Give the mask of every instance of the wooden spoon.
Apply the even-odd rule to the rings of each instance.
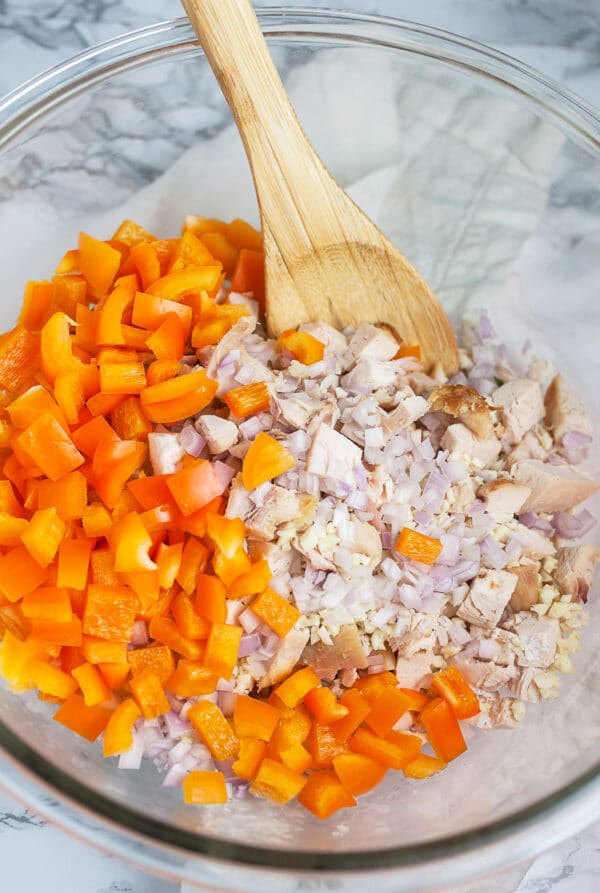
[[[251,166],[259,204],[264,238],[267,294],[267,324],[271,335],[309,321],[324,320],[339,329],[366,321],[390,325],[407,344],[420,344],[426,369],[439,359],[449,376],[458,370],[457,346],[448,318],[427,283],[336,183],[322,163],[301,128],[270,55],[250,0],[181,0],[235,118]]]

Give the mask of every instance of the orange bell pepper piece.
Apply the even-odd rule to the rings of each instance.
[[[250,787],[250,791],[256,796],[268,799],[280,805],[284,805],[299,795],[307,780],[303,775],[290,769],[281,763],[266,757],[262,762],[258,771]]]
[[[21,538],[27,529],[29,522],[23,518],[14,517],[3,512],[0,512],[0,546],[18,546],[21,542]]]
[[[359,728],[349,742],[350,749],[354,752],[364,754],[383,766],[398,770],[417,758],[421,749],[422,742],[418,736],[405,733],[393,732],[385,738],[380,738],[368,729]]]
[[[396,687],[397,682],[394,674],[385,670],[384,672],[368,675],[358,679],[354,684],[354,688],[362,694],[368,701],[372,702],[382,695],[387,687]]]
[[[12,484],[9,480],[0,480],[0,511],[12,516],[22,518],[25,514],[20,502],[16,498]]]
[[[243,632],[243,628],[223,623],[213,623],[206,644],[204,659],[205,666],[217,675],[226,680],[230,679],[237,662],[239,645]]]
[[[264,432],[260,432],[251,445],[243,460],[242,469],[242,480],[246,489],[251,490],[296,466],[296,460],[289,451],[270,435]]]
[[[300,611],[283,597],[268,586],[251,604],[252,611],[278,635],[284,637],[294,627],[301,615]],[[331,720],[341,718],[340,716],[334,716]],[[344,710],[342,715],[348,712]]]
[[[324,355],[325,345],[313,336],[307,332],[297,331],[290,329],[283,332],[278,338],[279,344],[291,353],[294,358],[304,365],[311,365],[322,360]]]
[[[54,276],[51,283],[52,291],[52,307],[47,309],[53,309],[65,312],[71,319],[75,319],[78,304],[87,305],[87,285],[84,277],[78,274],[63,275],[59,274]],[[49,311],[46,315],[46,319],[50,316]]]
[[[394,687],[389,686],[373,703],[370,711],[365,720],[366,724],[378,735],[383,738],[389,734],[398,720],[409,708],[410,701],[403,693]]]
[[[53,620],[59,622],[69,622],[72,618],[72,610],[68,589],[60,587],[39,587],[38,589],[25,595],[21,603],[21,608],[24,617],[31,619]]]
[[[223,233],[217,232],[209,232],[202,235],[202,242],[214,258],[221,263],[225,272],[230,275],[236,265],[239,254],[238,249],[229,242]]]
[[[270,395],[268,387],[264,381],[260,381],[235,388],[229,391],[224,395],[223,399],[226,404],[234,415],[239,418],[246,417],[259,412],[270,408]]]
[[[134,290],[126,285],[118,285],[107,298],[100,309],[96,332],[96,342],[98,346],[106,345],[123,346],[125,342],[122,330],[123,317],[126,309],[132,304],[134,297]]]
[[[18,323],[31,332],[39,331],[50,314],[52,304],[53,292],[52,283],[45,281],[30,281],[26,282]]]
[[[168,425],[183,420],[200,412],[212,401],[216,394],[218,386],[216,382],[208,378],[204,369],[199,370],[148,386],[142,393],[141,398],[142,409],[151,421]]]
[[[447,763],[454,759],[466,750],[466,744],[456,716],[447,701],[439,698],[430,702],[420,713],[420,720],[424,727],[429,742],[435,752],[437,757]]]
[[[420,362],[422,358],[422,354],[421,349],[419,345],[406,345],[399,348],[393,359],[399,359],[407,357],[413,357]]]
[[[128,664],[134,677],[148,671],[153,672],[164,687],[173,674],[175,667],[172,651],[167,645],[151,645],[143,647],[130,650],[127,655]]]
[[[113,235],[112,239],[123,243],[132,246],[142,241],[152,241],[156,238],[140,225],[129,219],[125,219],[119,226]]]
[[[145,719],[149,720],[154,719],[169,712],[170,706],[158,676],[153,671],[146,671],[131,678],[129,685],[140,708]]]
[[[133,395],[127,397],[117,406],[113,410],[110,415],[111,424],[118,436],[124,440],[144,440],[152,430],[152,425],[141,409],[141,404],[139,398]]]
[[[263,700],[243,695],[238,695],[235,702],[233,717],[234,729],[239,738],[255,738],[265,741],[269,741],[281,716],[281,711]]]
[[[229,243],[239,249],[249,249],[258,252],[262,252],[263,244],[263,234],[242,219],[237,218],[226,225],[225,234]]]
[[[73,693],[61,706],[52,718],[82,737],[91,742],[95,741],[105,729],[111,716],[110,711],[99,705],[87,707],[79,694]]]
[[[180,360],[185,353],[186,337],[186,331],[179,315],[174,313],[170,313],[152,335],[146,340],[146,345],[154,354],[158,360]]]
[[[432,686],[439,695],[447,701],[458,719],[465,719],[477,715],[480,711],[479,699],[457,667],[450,666],[434,674],[432,678]]]
[[[146,445],[137,441],[107,441],[103,440],[98,445],[94,454],[93,466],[94,480],[94,488],[106,506],[111,509],[116,506],[126,483],[133,474],[143,463],[146,457],[147,449]]]
[[[150,637],[170,647],[174,651],[193,661],[197,661],[201,659],[204,652],[204,648],[199,642],[191,640],[182,635],[175,623],[167,618],[157,615],[152,617],[149,628]]]
[[[277,697],[272,694],[269,699],[270,704],[277,700],[281,706],[282,715],[268,744],[269,755],[280,759],[283,752],[288,751],[298,744],[302,744],[308,736],[312,725],[310,716],[301,704],[294,708],[287,708]]]
[[[101,441],[119,441],[119,436],[102,415],[98,415],[71,432],[71,437],[76,447],[88,458],[93,458],[96,449]]]
[[[121,263],[121,253],[110,245],[81,232],[79,236],[78,248],[79,254],[78,263],[80,271],[95,294],[101,295],[106,294],[113,283]]]
[[[103,395],[129,395],[142,393],[147,386],[144,365],[139,362],[123,362],[121,363],[104,363],[100,365],[100,388]]]
[[[66,699],[76,691],[78,687],[77,681],[69,674],[42,660],[32,661],[28,668],[29,679],[39,690],[45,694],[51,695],[62,700]]]
[[[260,308],[264,309],[265,286],[264,263],[264,256],[262,251],[242,248],[239,254],[238,261],[231,280],[231,290],[238,293],[250,293],[259,304]]]
[[[199,573],[203,573],[206,567],[209,556],[209,552],[206,546],[194,537],[188,537],[182,551],[180,565],[175,578],[186,594],[190,595],[195,591],[197,577]]]
[[[279,751],[279,758],[283,764],[294,771],[301,773],[309,771],[312,767],[312,758],[310,754],[303,745],[299,743],[295,743],[290,748]]]
[[[362,723],[370,712],[371,706],[362,693],[355,688],[346,690],[340,698],[339,703],[348,709],[348,714],[343,718],[331,723],[331,728],[338,741],[347,741]]]
[[[0,386],[10,391],[21,392],[28,384],[34,384],[33,374],[38,365],[39,359],[39,337],[30,333],[24,326],[19,325],[3,336],[0,342]]]
[[[439,539],[433,538],[406,527],[404,527],[401,531],[395,546],[396,551],[411,559],[427,565],[433,565],[436,561],[441,553],[442,549],[442,544]]]
[[[73,355],[73,343],[70,331],[70,321],[66,314],[61,312],[55,312],[44,325],[40,334],[40,355],[42,372],[49,383],[53,385],[59,376],[79,371],[82,365],[81,361]]]
[[[341,809],[357,806],[356,799],[342,785],[334,771],[319,771],[311,774],[298,796],[298,801],[308,810],[321,819],[326,819]]]
[[[337,721],[341,720],[349,714],[349,708],[339,702],[331,690],[331,689],[321,686],[308,691],[304,698],[304,704],[313,715],[319,724],[330,726]]]
[[[44,413],[18,436],[16,442],[19,446],[42,471],[50,480],[57,480],[69,472],[74,470],[84,463],[84,457],[77,449],[71,439],[52,415]]]
[[[210,751],[214,758],[218,760],[226,760],[237,756],[239,745],[238,738],[220,709],[214,704],[205,700],[200,700],[189,709],[187,716],[201,740]]]
[[[145,241],[141,241],[132,247],[130,255],[131,260],[140,276],[143,290],[147,288],[160,277],[161,273],[160,263],[156,249],[152,245]]]
[[[29,676],[28,670],[32,661],[42,658],[44,654],[43,646],[39,643],[29,640],[23,641],[15,636],[10,630],[5,629],[2,647],[0,651],[0,671],[12,690],[17,691],[32,687]]]
[[[387,772],[387,768],[374,760],[360,753],[344,753],[334,757],[333,764],[334,770],[344,788],[352,795],[358,796],[375,788],[383,779]]]
[[[193,328],[191,338],[191,346],[197,349],[201,349],[208,346],[216,345],[232,327],[232,321],[225,316],[207,319],[201,319],[196,322]]]
[[[191,326],[192,314],[191,308],[183,303],[158,296],[154,293],[136,292],[133,306],[132,321],[134,325],[144,329],[153,330],[158,330],[169,316],[173,314],[179,319],[182,325],[185,339],[189,334]]]
[[[232,558],[238,549],[243,547],[245,536],[245,526],[243,521],[239,518],[227,518],[221,515],[210,512],[206,517],[207,529],[207,533],[209,537],[220,551],[228,558]]]
[[[59,548],[57,574],[57,586],[83,591],[87,584],[91,551],[91,546],[88,541],[80,539],[78,540],[63,540]]]
[[[66,522],[81,519],[87,505],[87,482],[83,474],[77,470],[67,474],[55,481],[40,481],[37,494],[38,498],[38,509],[45,510],[54,507],[59,517]]]
[[[236,577],[229,587],[228,597],[233,600],[263,592],[272,575],[268,562],[264,559],[254,562],[248,570]],[[276,623],[279,616],[283,628],[291,617],[286,612],[285,606],[281,605],[278,601],[279,596],[271,590],[268,591],[274,595],[267,594],[262,605],[263,612]]]
[[[308,737],[308,747],[311,757],[313,768],[332,768],[334,757],[347,750],[346,744],[338,740],[335,736],[330,726],[323,725],[313,720]]]
[[[226,803],[228,799],[227,790],[224,777],[221,772],[213,770],[197,770],[190,772],[183,780],[182,785],[185,804],[197,805],[213,805]]]
[[[212,673],[200,663],[181,658],[171,676],[165,684],[168,690],[177,697],[186,698],[215,693],[219,677]]]
[[[64,430],[68,432],[67,422],[64,414],[50,393],[40,385],[35,385],[23,392],[6,407],[12,423],[17,428],[24,429],[28,427],[41,415],[46,414],[52,415]]]
[[[404,766],[402,771],[407,778],[422,779],[430,777],[446,768],[447,764],[445,761],[422,753],[417,759]]]
[[[250,781],[255,777],[265,756],[266,750],[266,745],[264,741],[253,738],[240,738],[239,743],[239,750],[237,758],[232,765],[232,771],[240,778]]]
[[[85,662],[71,670],[72,675],[80,687],[86,706],[93,706],[108,700],[111,696],[111,692],[107,684],[96,665]]]
[[[214,555],[212,561],[214,572],[226,587],[230,588],[241,577],[252,570],[252,565],[246,553],[243,548],[239,548],[231,558],[227,558],[222,553],[218,552]]]
[[[118,642],[92,636],[84,635],[81,642],[81,650],[83,655],[88,662],[95,664],[103,664],[108,663],[119,664],[123,664],[127,663],[127,648],[125,642]]]
[[[183,543],[175,543],[171,545],[161,543],[158,548],[155,559],[157,566],[159,586],[164,589],[169,589],[174,583],[181,566],[183,547]]]
[[[81,382],[81,378],[79,372],[71,372],[66,374],[57,376],[54,385],[54,390],[55,398],[67,421],[71,425],[76,425],[85,403],[85,397]]]
[[[10,602],[17,602],[25,595],[33,591],[45,581],[47,575],[46,570],[39,565],[22,544],[10,550],[0,557],[0,593]]]
[[[320,686],[321,682],[319,677],[311,667],[304,667],[291,675],[280,684],[275,690],[277,696],[287,707],[296,707],[304,698],[309,691]]]
[[[187,638],[195,640],[204,639],[208,639],[212,624],[207,620],[196,613],[191,598],[183,591],[176,596],[171,604],[171,610],[176,624],[181,633]]]
[[[141,475],[127,483],[127,487],[141,507],[146,510],[160,506],[165,504],[172,499],[170,490],[167,485],[167,475],[157,475],[145,476]]]
[[[130,667],[128,663],[101,663],[96,664],[96,665],[110,691],[114,691],[122,687],[130,672]]]
[[[29,622],[29,635],[31,639],[41,642],[46,642],[56,646],[62,646],[77,647],[82,644],[82,631],[81,622],[78,617],[74,616],[69,620],[65,622],[53,620],[41,619],[34,619]]]
[[[225,623],[227,615],[226,596],[226,590],[224,585],[218,577],[201,573],[196,576],[196,592],[194,604],[197,613],[211,622],[221,624]]]
[[[124,573],[156,569],[157,565],[149,556],[149,550],[153,545],[153,541],[140,518],[138,512],[129,512],[115,524],[109,538],[114,560],[114,570],[118,573]]]
[[[103,748],[103,756],[108,757],[120,754],[129,750],[133,743],[133,736],[132,732],[134,724],[141,716],[140,709],[133,699],[129,698],[120,703],[111,715],[104,731]]]
[[[221,264],[199,266],[190,266],[185,269],[172,272],[164,276],[147,289],[148,294],[175,301],[180,300],[184,295],[201,291],[206,291],[210,293],[217,288],[221,280]]]
[[[129,587],[97,584],[88,584],[83,619],[83,632],[87,635],[119,642],[127,642],[131,640],[138,601],[136,596]]]
[[[195,459],[180,471],[170,475],[167,480],[167,485],[173,498],[184,515],[190,515],[207,504],[213,499],[224,492],[225,487],[216,474],[211,463],[207,460],[201,459]]]

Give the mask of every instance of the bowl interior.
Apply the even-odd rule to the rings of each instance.
[[[497,331],[513,353],[517,368],[526,368],[525,341],[531,341],[532,353],[549,357],[580,390],[598,418],[600,366],[594,338],[598,328],[597,275],[600,252],[600,155],[590,141],[580,140],[549,99],[546,107],[477,68],[482,62],[465,50],[469,64],[448,58],[435,42],[416,44],[408,29],[390,30],[385,43],[371,38],[360,24],[328,28],[294,25],[270,37],[273,51],[302,123],[332,173],[425,275],[456,322],[468,308],[487,307]],[[149,53],[132,46],[119,62],[107,54],[103,71],[85,74],[53,96],[6,142],[0,154],[0,242],[4,253],[1,327],[13,325],[25,279],[50,277],[57,258],[76,243],[79,228],[107,238],[123,218],[130,216],[161,237],[178,232],[184,214],[258,219],[252,183],[240,142],[208,66],[183,29],[169,37],[169,45]],[[590,627],[582,633],[583,649],[574,659],[575,673],[562,679],[559,700],[530,707],[520,731],[469,732],[469,753],[441,775],[425,783],[409,783],[399,774],[339,818],[321,824],[297,806],[279,810],[250,798],[217,810],[183,808],[179,791],[163,789],[153,766],[129,773],[51,721],[48,706],[0,688],[0,744],[64,789],[66,779],[75,796],[129,824],[150,820],[152,833],[161,838],[161,824],[177,831],[185,845],[202,851],[208,838],[265,850],[308,851],[351,857],[368,851],[405,848],[482,828],[552,795],[597,766],[600,723],[600,627],[596,599],[590,598]]]

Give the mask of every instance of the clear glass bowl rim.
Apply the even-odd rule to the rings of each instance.
[[[600,791],[600,761],[556,792],[504,817],[469,831],[408,846],[357,852],[279,851],[222,840],[176,828],[119,804],[119,821],[115,820],[115,803],[56,767],[0,722],[0,754],[42,787],[115,831],[179,853],[263,868],[333,872],[372,871],[423,866],[502,844],[503,848],[543,822],[562,823],[569,813],[570,825],[564,837],[577,830],[576,813],[590,815],[589,803]],[[400,49],[454,65],[511,89],[575,141],[600,155],[600,114],[591,105],[544,74],[492,48],[448,32],[389,17],[302,7],[270,7],[256,10],[262,27],[269,39],[338,41]],[[45,71],[0,98],[0,150],[9,146],[12,138],[50,109],[113,75],[186,50],[199,53],[196,38],[186,17],[182,17],[129,32],[90,48]],[[16,784],[8,785],[18,795]]]

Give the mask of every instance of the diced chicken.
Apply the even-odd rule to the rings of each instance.
[[[306,470],[321,477],[329,477],[353,487],[357,486],[353,469],[360,467],[362,455],[360,448],[346,437],[325,424],[321,424],[314,435],[311,447],[307,455]]]
[[[556,552],[556,548],[549,538],[541,531],[533,528],[529,528],[519,523],[513,534],[521,546],[521,553],[522,557],[534,559],[540,559],[552,555]]]
[[[542,387],[552,374],[554,369],[553,363],[549,360],[538,357],[533,357],[529,364],[526,377],[537,381]]]
[[[361,641],[359,633],[355,624],[346,624],[340,627],[340,631],[332,640],[332,645],[326,645],[322,642],[318,642],[305,648],[301,658],[305,664],[310,665],[321,678],[332,679],[341,669],[365,669],[368,665],[367,655]]]
[[[508,454],[506,459],[506,463],[509,468],[517,462],[526,459],[537,459],[541,461],[545,461],[548,455],[549,448],[543,444],[538,436],[538,428],[529,431],[524,435],[523,440],[512,449]]]
[[[478,692],[478,697],[481,709],[480,713],[466,721],[477,728],[488,730],[496,728],[514,729],[518,727],[525,714],[525,706],[519,699],[508,697],[501,697],[493,692]]]
[[[345,335],[338,330],[322,322],[309,322],[299,326],[300,331],[308,332],[315,338],[325,344],[325,353],[335,356],[339,356],[345,352],[348,346],[348,341]]]
[[[531,703],[539,703],[542,699],[542,693],[535,681],[536,677],[542,672],[539,668],[529,668],[524,668],[518,679],[510,686],[511,691],[520,699]]]
[[[381,388],[388,388],[395,385],[397,377],[397,371],[394,363],[390,362],[377,361],[369,358],[358,361],[351,371],[340,379],[341,386],[350,392],[354,391],[361,393],[365,390],[374,391]]]
[[[435,412],[444,412],[462,423],[477,436],[484,439],[495,437],[495,424],[494,409],[480,393],[473,389],[462,385],[455,385],[443,384],[434,388],[429,397],[429,405],[431,410]]]
[[[515,568],[508,568],[509,572],[514,574],[517,578],[517,583],[510,600],[509,605],[511,610],[516,612],[529,610],[539,599],[540,587],[539,568],[539,564],[523,564]]]
[[[377,326],[367,323],[362,323],[357,328],[350,340],[347,352],[344,358],[344,367],[349,368],[359,361],[366,358],[378,361],[387,361],[392,359],[398,351],[400,345],[397,340],[387,328]]]
[[[583,403],[577,394],[565,384],[561,375],[555,375],[547,390],[544,399],[546,411],[545,421],[548,427],[553,433],[555,440],[560,441],[567,432],[579,432],[592,435],[592,425]]]
[[[171,474],[180,470],[181,463],[186,453],[176,433],[162,432],[148,434],[148,441],[149,455],[154,474],[158,475]]]
[[[282,420],[288,425],[293,428],[306,430],[309,421],[322,405],[320,400],[311,398],[303,392],[299,395],[283,396],[277,396],[273,401],[273,406],[274,416],[278,419]]]
[[[398,430],[407,428],[424,415],[428,410],[428,403],[424,398],[415,394],[410,387],[406,387],[397,394],[398,402],[395,408],[382,419],[381,425],[387,438],[393,436]]]
[[[350,522],[352,529],[352,544],[348,546],[352,552],[362,558],[361,564],[374,568],[378,565],[382,558],[382,544],[380,534],[372,524],[355,520]]]
[[[514,575],[506,571],[500,570],[485,570],[471,585],[468,593],[458,609],[457,613],[459,617],[472,624],[490,629],[494,628],[498,623],[507,604],[516,586],[516,579]]]
[[[289,675],[300,660],[310,636],[309,629],[299,629],[293,628],[286,636],[281,639],[263,677],[259,682],[259,690],[263,689],[273,685]]]
[[[600,551],[588,543],[580,546],[560,548],[556,554],[556,559],[558,563],[553,575],[555,581],[562,594],[570,594],[577,601],[586,602],[596,563],[600,560]]]
[[[529,487],[532,492],[522,507],[522,511],[547,512],[551,513],[571,508],[600,490],[600,483],[567,466],[551,464],[532,459],[527,459],[515,463],[511,469],[512,479]]]
[[[525,433],[541,420],[544,415],[544,403],[539,383],[530,379],[514,379],[500,386],[492,393],[491,398],[496,406],[501,407],[500,416],[508,442],[514,444],[520,442]]]
[[[408,622],[398,645],[398,655],[409,658],[421,651],[426,651],[431,654],[436,645],[439,628],[439,618],[437,614],[431,613],[412,613],[408,614]]]
[[[291,491],[277,485],[273,485],[265,497],[264,503],[251,514],[245,518],[246,531],[249,538],[267,541],[272,540],[275,536],[279,526],[293,522],[296,530],[306,529],[313,521],[317,503],[316,497]]]
[[[545,616],[539,617],[528,614],[521,614],[510,618],[510,627],[518,636],[522,650],[522,654],[517,656],[517,663],[521,666],[527,667],[548,668],[553,663],[556,652],[557,643],[561,636],[560,624],[557,619]]]
[[[518,513],[531,491],[527,486],[503,478],[486,483],[479,487],[477,494],[485,503],[487,512],[498,522],[505,522],[511,519]]]
[[[485,465],[491,464],[498,456],[501,450],[501,444],[497,437],[493,436],[484,439],[477,436],[460,422],[449,426],[441,439],[441,447],[457,458],[467,457],[468,459],[475,460]]]
[[[293,549],[288,546],[282,547],[276,544],[258,540],[250,539],[248,542],[248,552],[251,559],[255,561],[261,558],[267,560],[273,576],[278,576],[286,573],[299,575],[301,571],[299,554]]]
[[[432,669],[431,664],[433,654],[429,651],[418,651],[409,656],[398,654],[396,661],[396,667],[395,672],[397,681],[399,686],[404,687],[418,689],[428,684]]]
[[[467,657],[459,654],[455,657],[455,662],[460,671],[472,686],[485,691],[497,691],[506,686],[518,677],[518,669],[513,665],[499,665],[492,661],[481,660],[473,657]]]
[[[433,389],[437,387],[441,382],[436,378],[421,371],[416,371],[408,374],[408,382],[415,393],[426,398],[429,396]]]
[[[196,430],[205,438],[209,451],[213,454],[218,454],[226,451],[238,441],[239,432],[237,427],[234,422],[215,415],[201,415],[196,419],[195,424]]]
[[[321,425],[325,425],[333,429],[337,423],[340,417],[340,412],[337,401],[329,399],[321,402],[320,408],[312,415],[309,423],[306,428],[308,434],[312,437]]]
[[[238,517],[244,519],[256,508],[243,484],[241,472],[233,478],[230,487],[227,506],[225,512],[226,518],[234,518]]]
[[[339,677],[339,681],[341,685],[344,689],[352,687],[358,679],[359,675],[357,670],[353,668],[348,668],[340,671]]]
[[[211,354],[205,367],[208,377],[220,383],[216,395],[220,397],[236,384],[230,380],[230,376],[219,376],[219,366],[222,360],[232,351],[237,351],[239,355],[239,364],[252,373],[252,381],[261,381],[272,382],[274,378],[273,372],[258,360],[250,355],[243,345],[244,339],[253,332],[257,321],[253,315],[242,316],[223,337],[214,348],[204,349]]]
[[[396,656],[388,647],[387,649],[372,652],[370,656],[373,660],[376,658],[385,671],[395,671]]]
[[[469,477],[452,485],[448,492],[451,511],[455,513],[463,513],[475,502],[475,492],[473,483],[471,478]]]

